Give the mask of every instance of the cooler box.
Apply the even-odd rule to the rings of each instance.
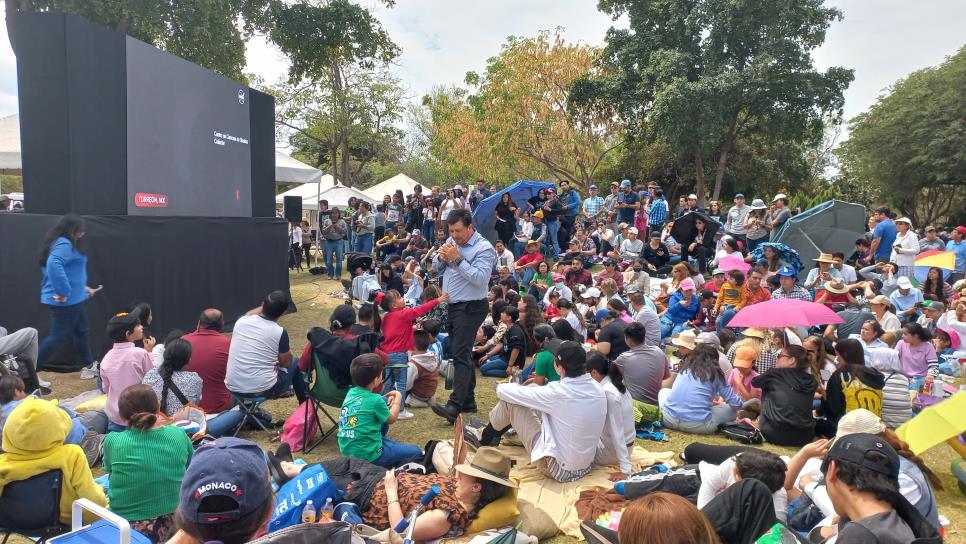
[[[72,507],[71,532],[49,539],[48,544],[150,544],[150,539],[146,536],[132,530],[128,521],[104,508],[93,503],[86,499],[79,499],[74,501]],[[87,526],[83,526],[83,514],[85,510],[103,518]]]

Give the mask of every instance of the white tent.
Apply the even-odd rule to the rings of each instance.
[[[414,187],[420,184],[405,174],[399,172],[399,174],[363,191],[367,195],[371,198],[381,203],[385,195],[392,195],[398,190],[402,191],[404,195],[409,195],[414,193]],[[424,192],[428,195],[428,190]]]
[[[276,150],[275,153],[275,178],[276,182],[302,183],[302,184],[311,183],[316,184],[322,179],[323,173],[318,169],[310,166],[297,160],[286,154]]]
[[[19,126],[19,115],[14,114],[6,117],[0,118],[0,171],[12,174],[19,174],[22,168],[21,163],[21,148]]]
[[[312,183],[303,184],[276,196],[276,203],[283,204],[285,196],[296,196],[301,197],[303,210],[316,210],[318,200],[328,200],[330,207],[348,205],[349,197],[355,197],[375,204],[376,201],[359,190],[338,184],[333,186],[332,175],[324,175],[321,181],[322,186],[326,187],[319,192],[318,184]]]

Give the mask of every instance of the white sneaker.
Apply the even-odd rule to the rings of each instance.
[[[50,388],[51,384],[51,382],[45,380],[38,377],[38,385],[41,387],[46,388]]]
[[[407,410],[403,410],[398,414],[397,419],[400,420],[407,420],[412,418],[416,415],[412,413]]]
[[[94,379],[99,376],[99,362],[95,360],[90,366],[82,368],[80,372],[80,379],[88,380],[89,379]]]
[[[408,396],[406,400],[406,406],[408,407],[421,408],[425,408],[430,406],[426,401],[424,401],[412,396]]]

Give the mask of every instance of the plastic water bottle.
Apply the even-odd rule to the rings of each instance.
[[[331,498],[327,498],[325,504],[322,508],[319,514],[319,523],[329,523],[334,521],[334,507]]]
[[[316,523],[317,517],[316,510],[314,506],[313,501],[308,500],[305,505],[302,511],[301,518],[302,523]]]

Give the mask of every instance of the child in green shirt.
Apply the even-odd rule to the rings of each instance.
[[[340,412],[338,438],[341,455],[355,457],[388,468],[395,467],[423,456],[421,449],[414,445],[397,442],[386,437],[390,424],[397,420],[401,408],[402,396],[399,391],[390,391],[384,397],[375,392],[383,388],[383,363],[381,357],[374,353],[367,353],[354,358],[349,366],[353,387],[348,391]]]
[[[545,385],[550,382],[559,381],[560,377],[554,367],[554,355],[553,351],[559,346],[560,340],[556,338],[553,328],[549,325],[545,324],[539,324],[534,329],[534,338],[541,346],[541,350],[537,352],[531,365],[532,371],[524,384],[530,384]]]

